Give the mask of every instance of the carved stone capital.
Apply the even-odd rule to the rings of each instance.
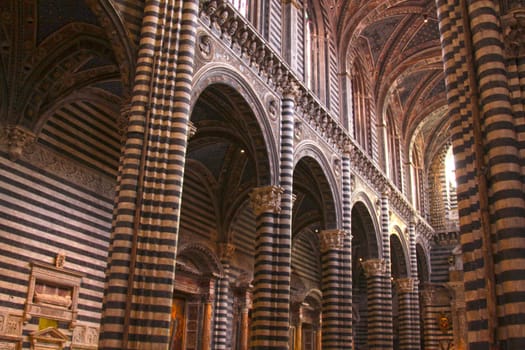
[[[396,280],[396,286],[400,294],[404,294],[413,292],[416,281],[414,278],[400,278]]]
[[[254,188],[250,194],[251,204],[253,210],[255,215],[259,215],[265,212],[279,213],[281,209],[280,205],[281,203],[281,196],[285,189],[277,186],[268,186],[264,187]]]
[[[363,267],[366,277],[382,276],[386,275],[387,268],[386,263],[384,259],[369,259],[361,263]]]
[[[19,126],[7,126],[5,131],[7,136],[8,153],[11,160],[14,161],[20,158],[25,147],[31,144],[36,140],[36,136],[28,130]]]
[[[517,8],[502,17],[502,22],[506,55],[509,57],[521,57],[525,56],[525,9],[521,8]]]
[[[236,248],[234,244],[228,243],[219,243],[218,247],[218,251],[219,255],[221,261],[230,261],[232,258],[234,254]]]
[[[342,250],[344,246],[345,231],[341,230],[324,230],[320,232],[320,243],[322,252],[326,252],[332,250]]]

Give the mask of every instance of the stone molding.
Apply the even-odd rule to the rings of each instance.
[[[277,186],[268,186],[264,187],[254,188],[250,194],[251,204],[255,215],[259,215],[266,212],[275,213],[279,213],[281,209],[280,205],[281,203],[281,196],[285,189]]]
[[[219,243],[218,248],[219,257],[221,261],[230,261],[233,257],[236,248],[234,244],[228,243]]]

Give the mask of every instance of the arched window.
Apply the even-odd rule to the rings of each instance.
[[[312,41],[313,29],[313,23],[307,9],[305,9],[304,44],[304,80],[306,85],[309,89],[313,90],[313,61],[312,63],[313,57],[312,53],[313,45]]]
[[[243,16],[247,16],[248,12],[248,0],[229,0],[233,5]]]
[[[354,119],[353,128],[354,136],[356,141],[368,155],[372,155],[371,134],[371,103],[368,90],[368,85],[365,78],[364,70],[357,58],[353,64],[352,73],[352,87],[353,91],[352,95],[353,99],[353,115]]]
[[[402,190],[401,172],[400,151],[399,138],[396,129],[392,111],[390,108],[387,110],[386,131],[387,141],[386,150],[387,151],[385,163],[389,177],[392,181],[398,188],[398,189]]]

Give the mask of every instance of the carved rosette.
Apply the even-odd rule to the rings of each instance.
[[[502,23],[504,36],[505,52],[508,57],[525,57],[525,9],[521,8],[517,8],[502,17]]]
[[[363,267],[366,276],[369,277],[382,276],[386,275],[387,268],[386,263],[384,259],[371,259],[364,261],[361,263]]]
[[[280,205],[281,203],[281,197],[284,190],[283,188],[276,186],[269,186],[265,187],[254,188],[250,194],[251,204],[255,215],[259,215],[266,212],[275,213],[279,213],[281,209]]]
[[[396,280],[396,284],[398,291],[399,294],[405,294],[410,293],[414,291],[414,287],[416,280],[413,278],[400,278]]]
[[[25,147],[31,144],[36,140],[36,136],[30,131],[19,126],[7,126],[6,129],[8,152],[10,159],[14,161],[20,158]]]
[[[345,231],[341,230],[324,230],[320,232],[320,238],[321,252],[327,252],[331,250],[342,250],[344,245]]]

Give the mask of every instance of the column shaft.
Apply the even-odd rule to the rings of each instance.
[[[367,278],[368,316],[368,349],[372,350],[381,349],[392,349],[393,345],[392,303],[391,296],[391,282],[389,274],[387,274],[387,264],[385,259],[371,259],[362,263]]]
[[[176,251],[186,147],[186,135],[190,104],[190,92],[193,75],[193,60],[198,4],[196,0],[180,1],[146,1],[129,117],[129,124],[122,158],[113,228],[111,236],[101,329],[100,349],[164,349],[168,347]]]
[[[284,189],[274,186],[253,189],[251,196],[252,203],[256,217],[256,229],[253,306],[252,325],[250,345],[251,350],[276,349],[288,349],[289,334],[288,323],[289,298],[284,295],[284,301],[281,297],[283,286],[289,288],[289,277],[274,273],[279,263],[279,236],[278,213],[281,209],[281,196]]]

